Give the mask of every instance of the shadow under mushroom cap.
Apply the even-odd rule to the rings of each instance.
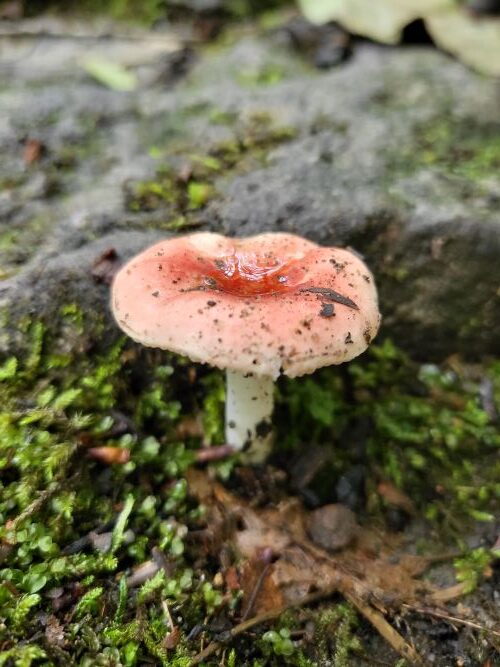
[[[376,290],[371,273],[359,257],[344,249],[322,247],[294,235],[269,233],[243,239],[230,239],[214,233],[199,233],[160,242],[135,257],[118,272],[112,288],[112,307],[117,322],[128,335],[145,345],[170,350],[218,367],[276,377],[281,373],[294,377],[313,372],[317,368],[350,360],[364,351],[377,332],[380,320]]]

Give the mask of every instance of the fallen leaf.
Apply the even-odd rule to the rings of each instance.
[[[316,559],[299,546],[291,545],[286,551],[283,557],[278,559],[273,565],[272,579],[281,592],[284,600],[288,604],[293,603],[301,599],[321,582],[321,586],[331,586],[335,581],[335,576],[331,568],[317,562]]]
[[[357,609],[398,653],[414,664],[424,664],[415,648],[402,637],[385,617],[407,608],[481,629],[480,625],[454,615],[447,616],[443,611],[442,602],[461,594],[459,588],[438,589],[431,583],[417,578],[431,563],[442,561],[444,556],[419,557],[398,552],[402,540],[383,532],[359,527],[356,540],[352,545],[333,553],[312,542],[306,531],[311,513],[306,511],[298,499],[288,498],[275,506],[256,508],[198,470],[188,472],[189,492],[206,506],[205,522],[207,526],[227,515],[238,518],[226,525],[224,547],[239,555],[239,561],[242,572],[242,586],[247,607],[243,607],[244,617],[248,608],[252,614],[232,630],[233,636],[257,623],[262,619],[269,620],[288,608],[305,604],[326,592],[330,595],[337,591]],[[215,640],[197,657],[205,657],[210,646],[210,655],[220,644]],[[212,556],[217,557],[220,551],[220,544],[212,543]],[[260,614],[255,612],[254,607],[268,610]],[[199,664],[200,660],[195,659],[191,664]]]
[[[334,20],[352,33],[365,36],[382,43],[395,44],[401,40],[404,28],[414,21],[420,19],[424,21],[426,29],[437,46],[454,55],[472,68],[489,75],[500,76],[500,18],[492,16],[479,16],[467,11],[455,0],[368,0],[298,0],[305,17],[314,23],[326,23]]]
[[[290,475],[293,488],[300,490],[305,489],[315,476],[328,462],[331,457],[331,452],[329,448],[325,446],[314,445],[307,447],[307,450],[301,451],[290,467]]]
[[[352,33],[367,36],[377,41],[390,44],[398,43],[405,26],[424,15],[453,5],[454,0],[379,0],[375,2],[371,0],[299,0],[299,4],[305,16],[313,23],[323,23],[334,21],[338,22]]]
[[[281,553],[289,546],[291,541],[289,536],[273,526],[266,526],[261,523],[253,521],[249,515],[245,511],[243,519],[245,526],[243,530],[237,532],[235,536],[235,543],[240,554],[246,558],[250,558],[254,557],[255,553],[262,549],[272,549],[274,553]]]
[[[305,511],[298,499],[292,498],[282,502],[276,507],[256,510],[216,482],[211,482],[202,471],[195,471],[199,474],[188,474],[189,491],[207,506],[207,524],[212,525],[212,512],[216,518],[222,512],[232,513],[239,519],[233,526],[233,532],[226,535],[225,543],[231,540],[240,557],[251,560],[264,549],[271,549],[275,559],[270,577],[281,591],[286,604],[297,600],[321,582],[320,586],[330,586],[338,582],[349,589],[354,595],[369,596],[383,608],[390,602],[396,606],[399,599],[414,601],[424,598],[434,590],[432,586],[416,579],[406,567],[395,560],[390,538],[385,535],[379,536],[366,529],[358,529],[356,544],[333,554],[313,543],[307,534],[306,527],[310,521],[310,514]]]
[[[113,90],[126,92],[134,90],[137,85],[137,80],[136,75],[123,67],[123,66],[111,61],[93,56],[84,60],[81,64],[83,68],[90,76],[103,85]]]
[[[243,592],[243,601],[242,605],[243,617],[246,618],[256,614],[265,613],[283,605],[284,599],[279,587],[273,577],[273,565],[265,562],[257,556],[245,562],[241,572],[241,588]]]
[[[455,7],[446,12],[431,14],[425,17],[425,24],[427,29],[437,46],[452,54],[474,69],[492,76],[500,76],[500,18],[470,16],[466,12]]]

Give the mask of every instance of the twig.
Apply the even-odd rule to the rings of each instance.
[[[387,621],[381,613],[357,597],[348,592],[344,592],[340,591],[376,629],[379,633],[392,647],[396,652],[413,663],[419,665],[423,664],[422,659],[415,649],[409,644],[404,639]]]
[[[231,445],[225,444],[219,446],[207,447],[197,450],[195,454],[195,459],[197,463],[207,463],[222,460],[228,458],[237,451]]]
[[[465,594],[466,588],[466,582],[462,582],[452,586],[442,589],[436,591],[430,596],[434,602],[447,602],[461,596]]]
[[[421,658],[415,649],[409,644],[404,639],[386,620],[384,616],[378,611],[363,601],[360,595],[356,593],[354,582],[357,586],[364,585],[362,581],[356,579],[347,572],[340,572],[337,565],[337,579],[336,586],[339,592],[355,606],[358,610],[373,626],[392,647],[395,651],[415,664],[423,664]],[[294,541],[300,545],[303,549],[310,552],[317,558],[331,562],[331,557],[321,549],[312,544],[309,544],[303,540],[296,540]]]
[[[496,636],[496,637],[500,637],[500,630],[497,630],[483,626],[473,621],[459,617],[453,616],[439,610],[419,607],[407,603],[403,603],[401,606],[414,612],[419,614],[431,616],[452,622],[458,623]]]
[[[385,619],[382,614],[349,592],[342,593],[375,628],[398,653],[415,664],[419,665],[423,664],[421,658],[414,648],[407,643],[404,639]],[[325,598],[340,590],[337,584],[325,589],[310,594],[299,600],[289,604],[255,616],[236,625],[228,634],[228,640],[234,638],[255,626],[277,618],[287,610],[308,605]],[[213,641],[191,660],[190,667],[197,666],[221,647],[221,642]]]
[[[75,554],[81,551],[91,544],[92,544],[92,535],[96,536],[106,532],[113,528],[116,521],[116,517],[111,520],[96,527],[94,530],[79,538],[73,542],[65,546],[62,550],[62,555],[70,555]]]
[[[232,639],[257,625],[273,620],[278,617],[287,610],[307,605],[328,597],[337,591],[336,585],[310,594],[299,600],[253,617],[240,623],[231,629],[228,633],[228,639]],[[190,667],[194,667],[198,665],[215,652],[221,647],[221,642],[213,641],[199,653],[193,657],[190,663]]]
[[[170,632],[174,631],[175,627],[169,608],[168,604],[166,600],[162,600],[162,603],[161,601],[163,611],[169,626],[169,630]]]

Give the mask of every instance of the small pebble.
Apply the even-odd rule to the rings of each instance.
[[[142,584],[153,577],[160,569],[157,563],[151,560],[143,563],[127,578],[127,587],[136,587]]]
[[[406,512],[400,508],[396,507],[389,507],[386,511],[386,521],[387,525],[390,530],[395,532],[399,532],[403,531],[406,527],[410,518]]]
[[[366,471],[364,465],[354,465],[345,472],[339,479],[335,488],[337,499],[339,502],[354,511],[361,509],[365,504],[365,481]]]
[[[307,528],[310,536],[314,543],[329,551],[335,551],[346,547],[353,542],[358,531],[358,526],[355,515],[350,509],[340,504],[329,504],[315,510],[310,514]]]

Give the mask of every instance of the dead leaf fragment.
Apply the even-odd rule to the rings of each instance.
[[[238,591],[241,587],[236,567],[232,566],[225,571],[224,576],[225,584],[230,591]]]
[[[479,16],[467,11],[455,0],[368,0],[298,0],[304,14],[312,23],[338,22],[353,34],[362,35],[382,43],[397,44],[402,38],[403,29],[418,18],[424,21],[426,29],[437,46],[452,54],[474,69],[491,76],[500,76],[500,18],[493,16]]]
[[[228,458],[235,453],[235,449],[231,445],[225,444],[225,445],[206,447],[204,447],[196,451],[195,459],[197,463],[208,463],[223,460]]]
[[[41,141],[37,139],[28,139],[24,145],[23,154],[23,161],[26,166],[29,166],[36,162],[41,158],[43,150],[43,145]]]
[[[425,25],[436,45],[455,56],[474,69],[492,76],[500,76],[500,18],[476,18],[457,8],[453,8],[446,12],[433,14],[425,17]]]
[[[176,648],[181,638],[181,631],[178,626],[174,626],[172,630],[166,634],[163,640],[162,639],[162,644],[164,648],[170,650]]]
[[[180,420],[175,429],[175,433],[176,437],[180,439],[191,438],[199,438],[203,437],[204,432],[203,427],[201,420],[193,416],[188,416],[190,417],[185,417]]]
[[[102,254],[97,257],[92,266],[91,273],[92,278],[98,283],[102,283],[106,285],[111,285],[113,279],[119,268],[120,262],[118,254],[115,249],[111,247],[105,250]]]
[[[241,574],[241,587],[243,591],[243,618],[247,618],[255,614],[265,613],[283,605],[284,601],[282,593],[272,577],[273,565],[264,562],[258,558],[253,558],[246,562],[243,567]]]
[[[64,628],[55,615],[49,615],[47,621],[45,632],[46,639],[49,645],[57,646],[61,648],[65,646],[66,642],[64,632]]]
[[[451,5],[454,0],[378,0],[374,2],[370,0],[300,0],[299,4],[306,17],[313,23],[324,23],[335,20],[348,29],[353,34],[365,35],[377,41],[390,44],[395,44],[400,40],[402,31],[405,26],[429,12],[438,11]]]
[[[277,505],[257,509],[249,502],[229,491],[202,471],[190,471],[188,475],[189,492],[205,505],[207,526],[230,515],[238,520],[226,523],[224,547],[240,557],[241,581],[246,607],[241,608],[244,614],[251,614],[229,633],[233,637],[260,623],[274,619],[286,609],[308,604],[336,591],[354,605],[392,647],[412,664],[424,664],[414,646],[401,636],[390,622],[391,617],[404,608],[481,630],[482,625],[459,616],[460,606],[452,617],[443,610],[443,603],[461,594],[461,588],[437,589],[432,583],[416,578],[432,563],[448,559],[450,555],[424,558],[400,553],[401,542],[386,533],[357,526],[356,541],[336,552],[329,551],[311,540],[308,534],[311,516],[297,499],[289,498]],[[196,666],[221,647],[219,641],[213,641],[189,663]],[[220,544],[215,542],[206,546],[216,558],[219,553]],[[226,566],[226,586],[233,575]],[[273,559],[261,557],[271,550]]]
[[[405,511],[409,516],[416,516],[416,510],[414,504],[410,498],[391,483],[392,482],[383,481],[378,484],[377,489],[378,494],[390,505],[397,507]]]
[[[126,464],[130,459],[130,450],[118,447],[110,446],[103,446],[101,447],[94,447],[87,450],[89,456],[107,465],[120,464]]]

